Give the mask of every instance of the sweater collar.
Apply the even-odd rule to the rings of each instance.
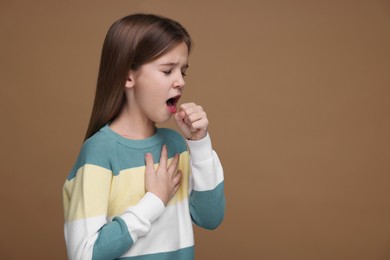
[[[148,138],[144,139],[137,140],[129,139],[126,138],[113,131],[109,126],[109,124],[106,124],[105,126],[100,129],[100,131],[107,135],[110,138],[114,140],[119,143],[132,148],[145,148],[152,147],[156,145],[163,143],[163,139],[159,128],[156,127],[156,131],[154,135]]]

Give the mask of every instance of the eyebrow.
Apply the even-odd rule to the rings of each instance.
[[[176,63],[170,62],[172,63],[165,63],[159,65],[161,66],[176,66],[180,63]],[[185,64],[182,68],[188,69],[189,65],[187,64]]]

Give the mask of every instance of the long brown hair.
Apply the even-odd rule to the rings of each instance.
[[[133,14],[120,19],[113,24],[108,31],[103,44],[95,97],[94,103],[88,128],[86,133],[85,140],[95,134],[98,130],[117,116],[125,102],[124,87],[130,70],[136,70],[141,66],[146,63],[161,56],[179,43],[185,42],[190,52],[191,46],[191,40],[189,35],[185,28],[175,21],[161,16],[146,14]]]

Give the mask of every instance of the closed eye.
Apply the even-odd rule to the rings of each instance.
[[[164,71],[162,72],[166,75],[170,75],[172,71],[171,69],[169,70]]]

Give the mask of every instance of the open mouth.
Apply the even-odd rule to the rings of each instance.
[[[180,98],[180,95],[173,97],[168,99],[166,102],[166,103],[168,107],[169,112],[173,114],[176,113],[177,109],[176,106]]]

